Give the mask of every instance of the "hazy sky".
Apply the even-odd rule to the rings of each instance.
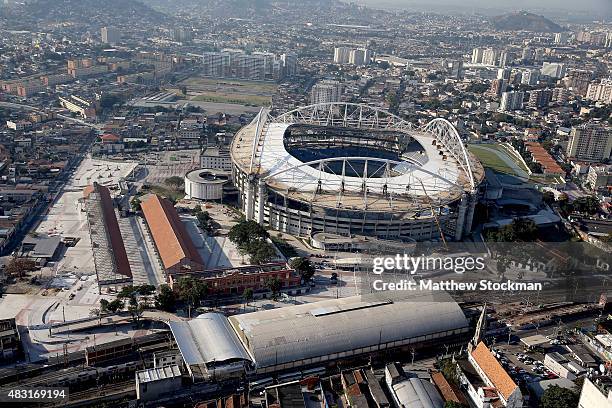
[[[536,11],[546,15],[556,15],[572,12],[578,15],[588,15],[601,18],[604,17],[608,18],[612,17],[612,0],[356,0],[356,2],[373,6],[385,7],[408,8],[415,7],[421,11],[425,8],[430,8],[434,11],[440,11],[447,7],[454,9],[463,9],[468,12],[474,11],[498,9],[506,11],[523,9],[531,11]]]

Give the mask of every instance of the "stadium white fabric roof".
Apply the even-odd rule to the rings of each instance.
[[[284,143],[284,135],[287,129],[292,124],[282,123],[269,123],[263,139],[260,156],[261,173],[269,175],[280,174],[274,178],[292,188],[302,191],[310,191],[316,188],[318,179],[322,179],[329,190],[339,189],[344,179],[344,188],[348,191],[361,191],[363,178],[357,177],[345,177],[320,171],[307,165],[301,166],[302,162],[290,154],[286,149]],[[406,185],[418,185],[418,180],[422,181],[432,195],[437,192],[446,191],[456,188],[459,170],[456,165],[449,161],[443,161],[440,157],[436,148],[431,142],[434,138],[426,133],[414,131],[410,135],[420,143],[425,150],[428,160],[421,167],[405,162],[401,175],[389,178],[369,179],[368,186],[371,191],[382,192],[385,185],[390,193],[402,194],[406,193]],[[412,194],[423,196],[424,192],[419,188],[415,188]]]

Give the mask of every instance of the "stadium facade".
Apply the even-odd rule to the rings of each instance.
[[[442,230],[446,239],[458,240],[471,231],[475,205],[478,200],[478,188],[484,177],[483,167],[466,149],[457,131],[447,120],[438,118],[419,128],[388,112],[365,105],[335,102],[305,106],[274,117],[264,107],[251,123],[242,128],[236,135],[231,145],[232,178],[239,191],[239,199],[246,218],[280,231],[304,237],[320,232],[342,235],[362,235],[390,239],[430,240],[439,238]]]

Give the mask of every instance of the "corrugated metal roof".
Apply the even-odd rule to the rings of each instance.
[[[102,213],[107,232],[108,232],[112,251],[116,263],[117,273],[131,278],[132,273],[117,219],[109,189],[99,184],[95,184],[94,187],[100,195],[100,203],[102,207]]]
[[[408,298],[405,293],[378,292],[373,294],[286,307],[278,309],[257,312],[229,317],[230,321],[238,333],[242,332],[246,338],[245,342],[258,367],[263,367],[348,351],[395,341],[400,341],[439,332],[467,328],[468,323],[460,307],[449,297],[442,300],[438,293],[435,300],[431,294],[410,295]]]
[[[443,408],[444,402],[436,388],[432,383],[416,378],[411,378],[392,386],[397,399],[404,408]]]
[[[140,383],[159,381],[160,380],[178,377],[180,377],[181,373],[178,365],[171,365],[173,366],[168,366],[149,369],[138,371],[136,374]]]
[[[168,269],[178,264],[184,259],[189,259],[195,263],[200,264],[203,268],[204,263],[199,253],[187,232],[174,207],[169,201],[154,194],[150,194],[141,204],[141,207],[161,258],[165,268]]]
[[[187,322],[170,322],[169,324],[180,351],[186,364],[190,365],[203,364],[233,360],[245,360],[252,361],[246,350],[245,350],[225,316],[218,313],[205,313]]]

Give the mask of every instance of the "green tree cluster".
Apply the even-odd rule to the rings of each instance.
[[[572,390],[553,385],[545,390],[540,401],[540,408],[577,408],[579,399],[579,394]]]
[[[515,218],[511,224],[503,226],[496,230],[491,230],[486,233],[486,237],[487,241],[500,242],[533,242],[537,237],[538,230],[536,225],[532,220],[525,218]]]
[[[228,236],[231,242],[237,245],[241,253],[249,256],[251,263],[256,264],[262,264],[268,262],[275,257],[276,252],[272,244],[267,241],[269,234],[267,230],[256,222],[252,220],[241,220],[230,229]]]
[[[122,299],[115,299],[109,302],[109,301],[105,299],[101,299],[100,302],[100,312],[103,313],[115,313],[120,310],[124,309],[124,303]]]
[[[155,305],[158,309],[169,312],[175,311],[177,298],[173,290],[166,284],[164,284],[159,287],[158,293],[155,298]]]
[[[155,286],[147,284],[142,285],[131,285],[123,287],[117,295],[118,300],[124,299],[128,299],[128,304],[127,309],[133,318],[134,322],[138,322],[147,306],[147,302],[146,297],[152,295],[155,291]]]
[[[199,227],[209,235],[213,234],[216,228],[216,224],[208,212],[202,210],[201,206],[196,206],[194,214],[198,221]]]
[[[200,302],[208,293],[208,288],[206,284],[200,280],[192,276],[187,276],[179,279],[176,283],[178,295],[178,299],[183,302],[192,307],[198,306]]]
[[[313,277],[315,273],[315,269],[308,258],[300,257],[291,259],[290,266],[299,273],[303,281],[303,282],[307,282]]]

